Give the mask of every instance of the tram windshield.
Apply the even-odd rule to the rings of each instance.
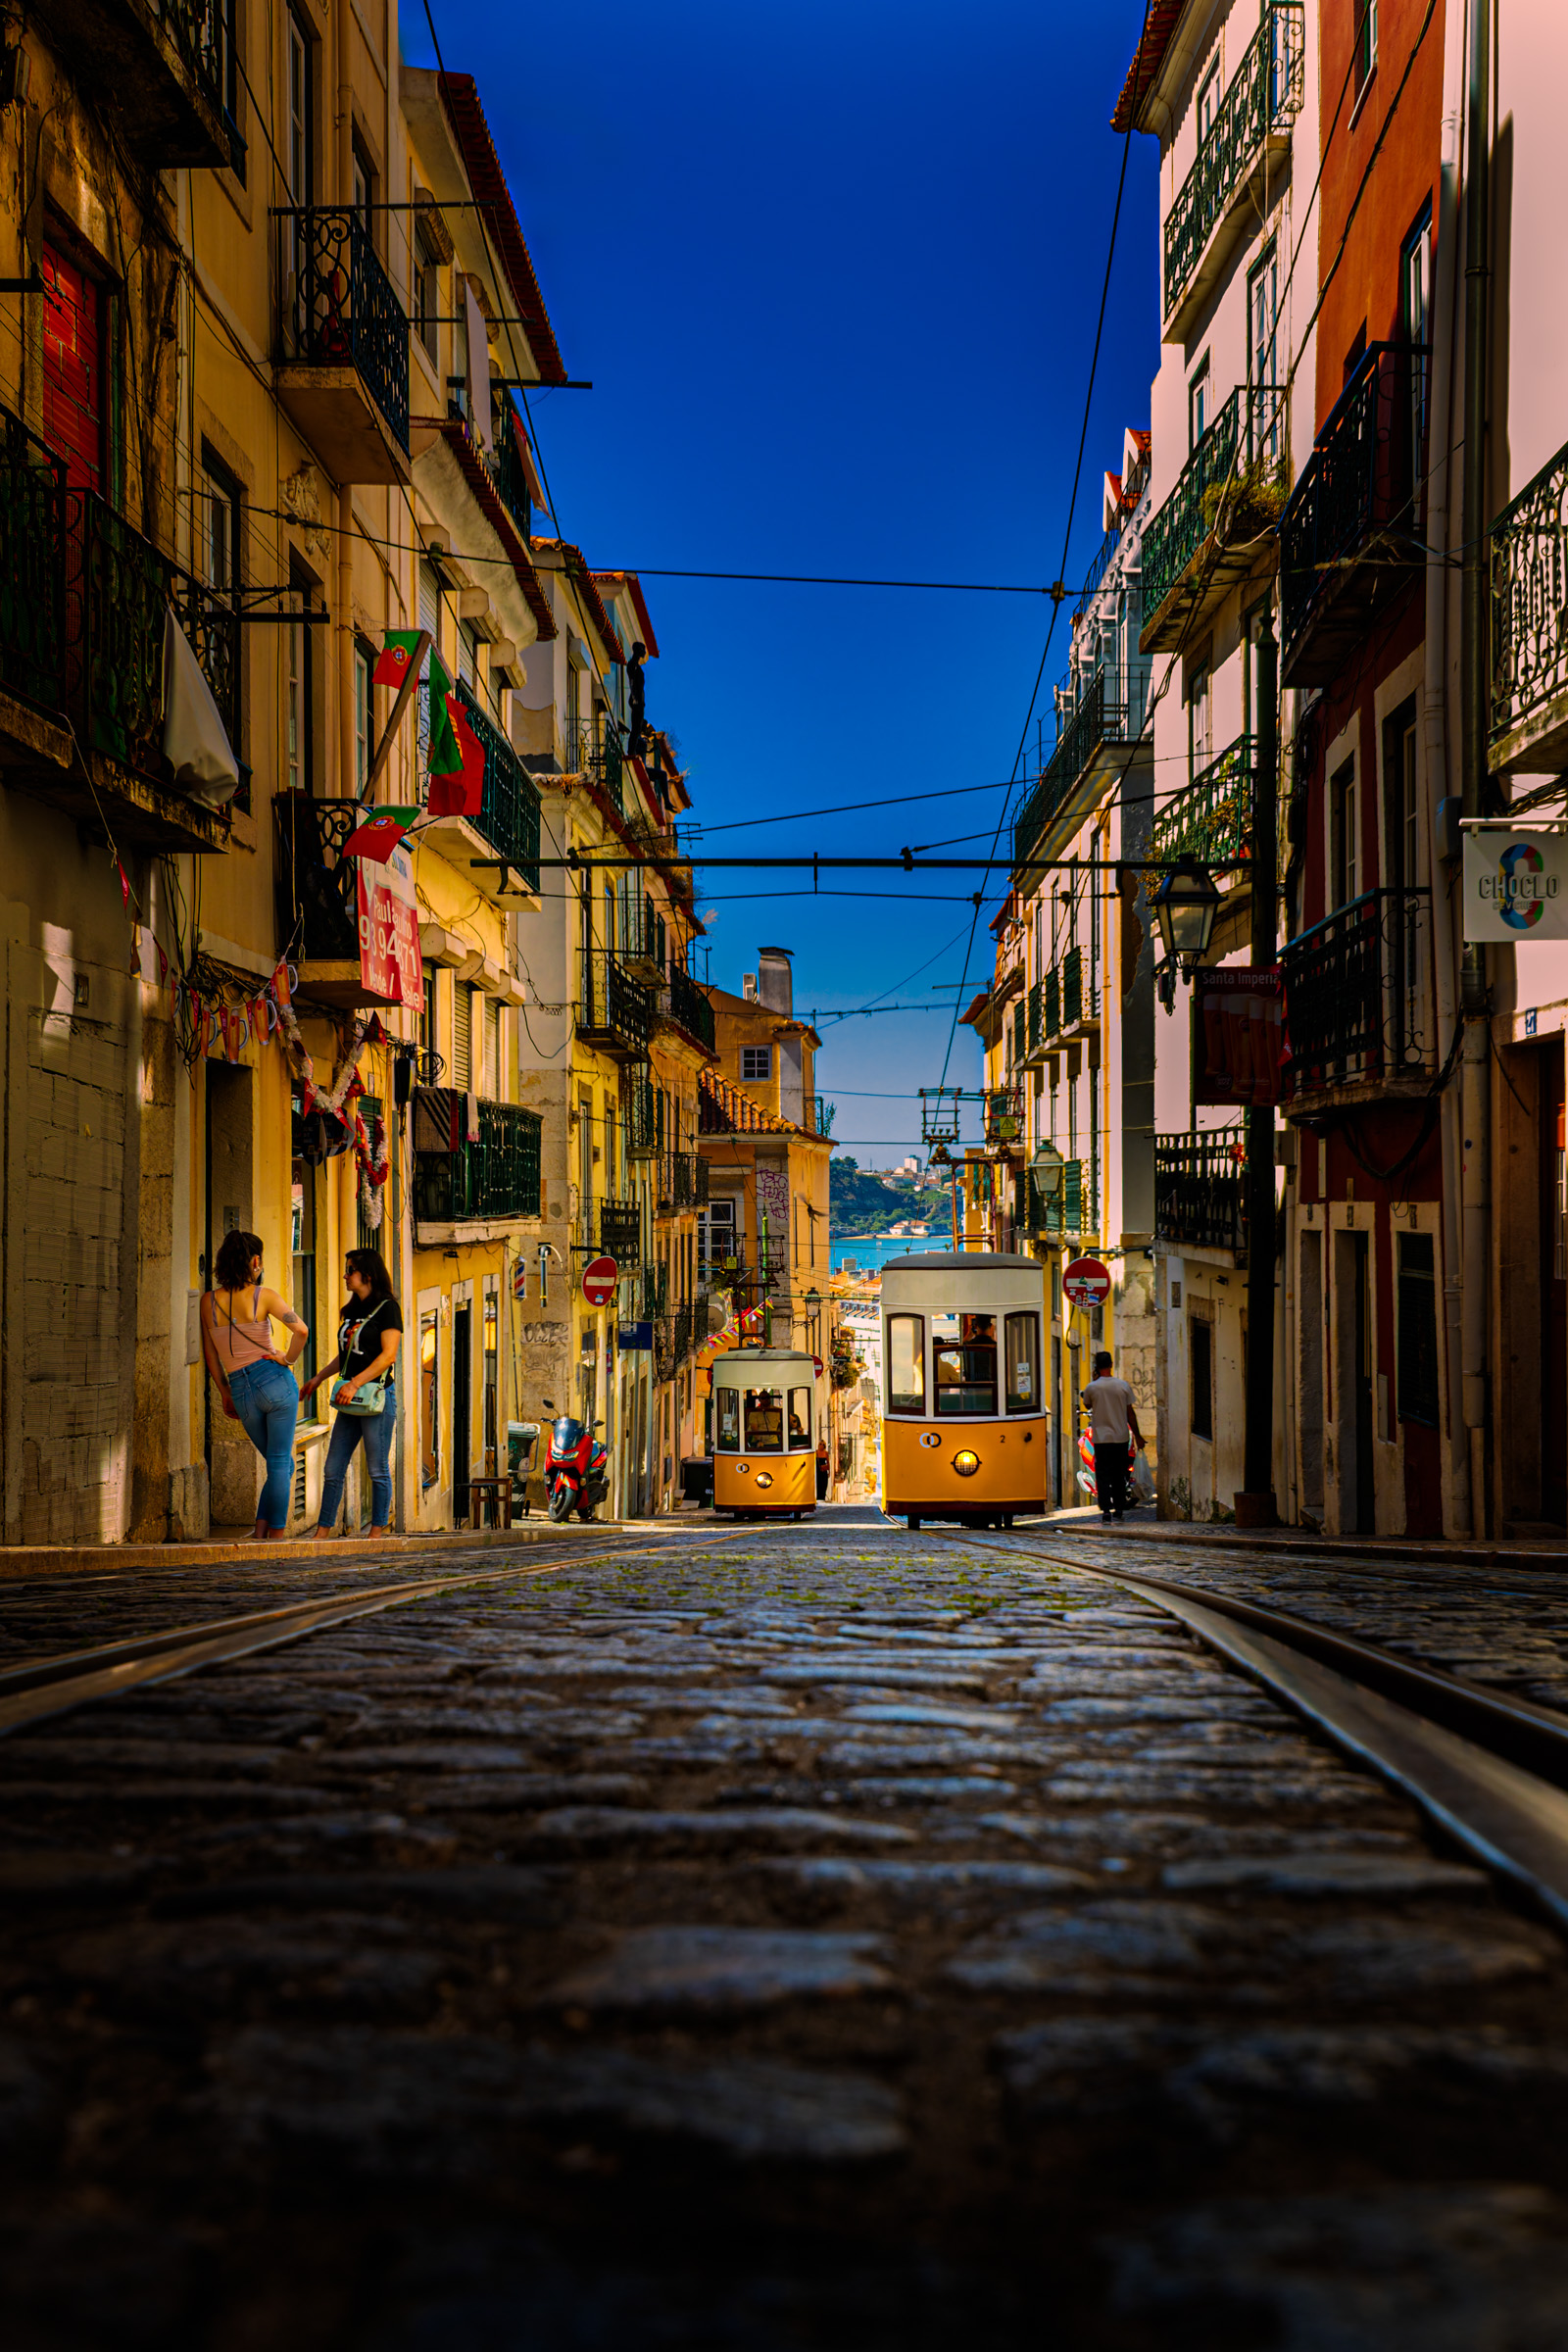
[[[1006,1409],[1008,1413],[1036,1413],[1043,1410],[1040,1372],[1040,1323],[1038,1315],[1032,1312],[1008,1313],[1005,1320]]]
[[[996,1414],[998,1407],[998,1356],[996,1316],[987,1313],[944,1314],[933,1315],[934,1392],[936,1412],[940,1417]]]
[[[776,1389],[748,1389],[744,1398],[744,1441],[747,1451],[784,1451],[784,1393]]]

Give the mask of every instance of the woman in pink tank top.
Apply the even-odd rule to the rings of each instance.
[[[204,1353],[226,1415],[241,1422],[267,1466],[253,1533],[256,1539],[278,1539],[285,1534],[292,1482],[294,1433],[300,1396],[292,1368],[309,1341],[309,1329],[287,1300],[265,1283],[263,1244],[256,1235],[235,1230],[225,1236],[214,1258],[214,1288],[203,1296],[200,1312]],[[272,1336],[273,1321],[288,1328],[287,1352],[279,1352]]]

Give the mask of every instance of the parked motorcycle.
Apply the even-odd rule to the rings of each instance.
[[[1129,1440],[1128,1474],[1125,1489],[1125,1507],[1132,1509],[1152,1499],[1152,1484],[1137,1446]],[[1078,1444],[1080,1466],[1077,1472],[1077,1483],[1086,1501],[1098,1502],[1098,1491],[1095,1466],[1095,1451],[1092,1434],[1087,1428],[1080,1433]]]
[[[591,1520],[596,1506],[608,1496],[609,1469],[607,1447],[594,1434],[601,1423],[585,1424],[564,1413],[553,1422],[545,1466],[549,1519],[563,1524],[575,1508],[581,1521]]]

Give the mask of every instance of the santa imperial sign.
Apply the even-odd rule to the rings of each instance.
[[[1463,843],[1463,938],[1468,943],[1568,939],[1568,832],[1517,829],[1502,823],[1481,821],[1465,824]]]

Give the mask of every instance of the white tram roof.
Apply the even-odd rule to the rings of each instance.
[[[815,1358],[802,1350],[746,1347],[724,1350],[713,1361],[714,1376],[726,1371],[743,1384],[750,1384],[758,1373],[807,1367],[814,1374]]]
[[[1038,1267],[1042,1261],[1026,1254],[977,1251],[937,1251],[906,1255],[884,1261],[883,1273],[913,1271],[1006,1271]]]

